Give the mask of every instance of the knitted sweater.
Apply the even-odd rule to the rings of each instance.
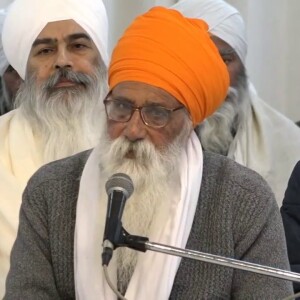
[[[30,180],[24,194],[20,214],[20,224],[17,239],[12,250],[11,267],[7,282],[6,300],[11,299],[75,299],[73,248],[77,198],[81,173],[90,152],[84,152],[75,156],[49,164],[41,168]],[[203,178],[197,207],[193,224],[186,248],[285,269],[289,268],[281,218],[272,192],[261,176],[225,157],[210,153],[204,153]],[[198,261],[182,259],[171,292],[170,299],[280,299],[292,293],[292,283],[283,280]]]

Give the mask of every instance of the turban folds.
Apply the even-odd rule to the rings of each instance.
[[[187,17],[192,18],[196,18],[205,20],[209,26],[209,32],[223,40],[233,48],[245,66],[247,50],[246,31],[244,22],[238,10],[223,0],[180,0],[179,2],[172,6],[172,8],[177,10]]]
[[[194,125],[195,126],[216,110],[225,99],[229,83],[229,77],[227,69],[220,56],[207,31],[207,24],[200,20],[188,19],[184,17],[177,11],[161,7],[156,7],[139,17],[130,25],[121,38],[114,49],[109,70],[109,85],[111,90],[119,83],[126,81],[136,81],[152,85],[163,89],[173,96],[186,107],[190,114]]]
[[[86,31],[95,44],[105,64],[108,64],[107,44],[108,26],[108,22],[105,8],[102,0],[46,0],[15,0],[10,6],[4,24],[2,38],[4,51],[9,62],[24,80],[25,78],[27,63],[30,51],[33,43],[45,26],[50,22],[72,19]]]

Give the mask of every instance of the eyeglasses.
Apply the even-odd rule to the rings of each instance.
[[[177,108],[171,109],[156,105],[151,105],[140,107],[135,107],[130,103],[125,101],[117,100],[113,100],[105,99],[104,102],[106,112],[108,119],[115,121],[124,123],[129,121],[132,117],[135,110],[139,111],[142,120],[144,124],[150,127],[159,128],[166,126],[169,120],[170,116],[173,112],[184,108],[184,105]]]

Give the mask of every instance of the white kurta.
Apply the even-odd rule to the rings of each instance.
[[[22,195],[24,189],[28,180],[33,174],[42,164],[41,156],[42,152],[38,147],[29,124],[20,115],[18,110],[14,110],[0,118],[0,208],[0,300],[4,294],[5,280],[9,267],[9,258],[11,249],[16,237],[18,226],[18,218]]]
[[[277,203],[281,207],[284,194],[289,178],[294,166],[300,158],[300,128],[287,118],[275,110],[259,98],[253,93],[251,93],[251,112],[244,130],[238,131],[236,138],[229,151],[229,157],[241,164],[254,170],[264,177],[274,191]]]

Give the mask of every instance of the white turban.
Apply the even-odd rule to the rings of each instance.
[[[27,63],[31,48],[34,41],[46,25],[50,22],[72,19],[84,29],[89,35],[97,47],[102,58],[105,64],[108,65],[107,43],[108,29],[108,23],[106,11],[102,0],[15,0],[9,8],[7,16],[4,23],[2,39],[4,51],[9,62],[24,80],[25,78]]]
[[[4,52],[2,45],[1,36],[4,20],[6,15],[6,11],[3,9],[1,9],[0,12],[0,76],[3,76],[4,72],[5,72],[9,65],[9,64],[5,55]]]
[[[209,26],[209,32],[213,35],[217,36],[228,44],[234,49],[244,65],[246,60],[247,48],[245,25],[240,13],[233,7],[224,1],[222,0],[181,0],[170,8],[177,10],[187,17],[201,19],[205,20]]]

